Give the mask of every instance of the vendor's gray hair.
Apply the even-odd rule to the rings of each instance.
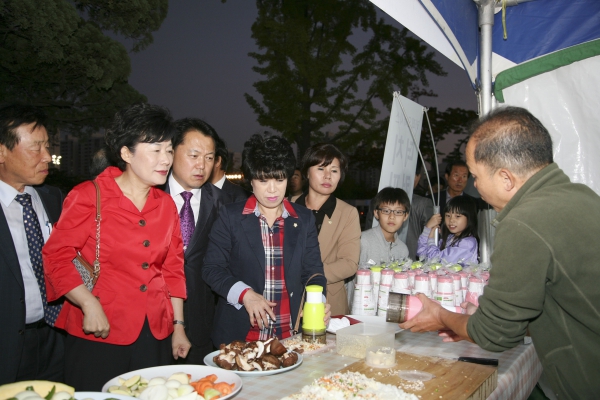
[[[474,156],[475,162],[486,165],[492,173],[503,167],[520,176],[527,176],[553,162],[552,140],[547,130],[537,118],[524,108],[508,106],[496,109],[483,118],[475,122],[470,131],[472,132],[471,139],[475,143]]]

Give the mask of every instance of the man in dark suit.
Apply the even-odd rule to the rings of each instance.
[[[187,298],[184,304],[184,321],[175,321],[185,325],[186,334],[192,345],[185,362],[192,364],[203,364],[203,357],[214,349],[210,338],[215,310],[215,295],[202,279],[201,272],[204,257],[208,243],[208,235],[217,216],[219,208],[222,204],[231,201],[224,193],[209,182],[215,158],[215,143],[218,139],[218,135],[210,125],[199,119],[186,118],[176,122],[177,132],[173,140],[174,157],[172,172],[167,181],[165,191],[171,194],[180,214],[184,244],[184,251]],[[185,213],[188,205],[192,210],[191,231],[186,230]]]
[[[220,138],[215,139],[216,147],[216,154],[210,182],[231,197],[232,202],[244,201],[248,198],[250,194],[240,186],[233,183],[225,177],[225,173],[227,169],[229,161],[229,153],[225,142]]]
[[[48,147],[48,135],[45,127],[46,117],[42,111],[32,106],[13,104],[0,108],[0,322],[0,385],[16,381],[38,379],[56,381],[63,381],[64,357],[63,333],[52,326],[57,315],[60,304],[50,304],[46,302],[45,282],[41,260],[41,247],[48,238],[53,223],[57,221],[61,213],[63,197],[59,189],[43,185],[51,158]]]
[[[487,209],[488,205],[482,200],[469,195],[464,190],[466,187],[470,173],[466,163],[461,160],[457,160],[448,163],[445,170],[445,177],[447,184],[447,189],[440,192],[439,202],[440,214],[444,219],[446,205],[451,198],[457,196],[466,196],[471,198],[476,202],[478,210]]]

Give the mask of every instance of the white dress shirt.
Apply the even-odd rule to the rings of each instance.
[[[0,202],[10,230],[13,242],[19,262],[24,285],[25,294],[26,316],[26,323],[32,323],[38,321],[44,317],[43,305],[40,290],[31,263],[28,244],[23,222],[23,208],[21,204],[15,201],[15,197],[21,193],[11,186],[0,180]],[[38,193],[30,186],[26,186],[24,192],[31,195],[33,207],[38,217],[45,243],[50,234],[52,228]]]
[[[224,174],[220,180],[216,182],[217,183],[212,184],[220,189],[222,189],[223,186],[226,179],[226,175]]]

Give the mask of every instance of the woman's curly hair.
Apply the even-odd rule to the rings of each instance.
[[[242,170],[247,181],[255,179],[286,179],[292,176],[295,170],[296,158],[292,149],[288,141],[282,137],[276,136],[265,136],[258,134],[254,134],[249,140],[245,142],[242,157]]]

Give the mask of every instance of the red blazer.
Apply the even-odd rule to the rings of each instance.
[[[146,316],[154,338],[161,339],[168,337],[173,331],[173,311],[170,297],[186,298],[182,239],[176,207],[169,195],[152,187],[146,203],[141,213],[123,194],[113,178],[122,174],[118,168],[110,167],[97,177],[101,193],[101,207],[100,276],[92,293],[98,297],[111,326],[110,335],[105,339],[82,333],[83,313],[79,308],[66,301],[55,325],[64,329],[71,335],[95,341],[121,345],[131,344],[139,337]],[[61,216],[42,251],[46,280],[48,302],[57,299],[83,283],[72,262],[78,248],[89,263],[95,259],[95,227],[96,193],[94,185],[89,181],[76,186],[66,197]]]

